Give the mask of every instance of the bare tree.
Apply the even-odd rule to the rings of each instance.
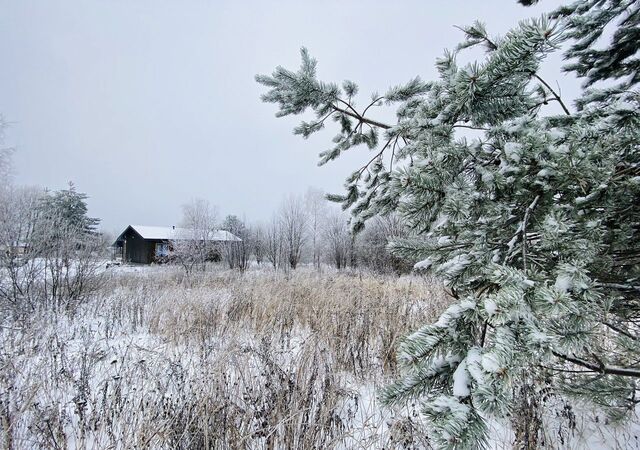
[[[41,258],[29,257],[29,252],[34,255],[33,237],[38,218],[38,207],[45,193],[42,189],[21,187],[15,187],[12,183],[11,173],[12,163],[11,159],[12,153],[11,149],[0,148],[0,306],[5,309],[3,317],[24,313],[28,310],[32,309],[38,296],[36,292],[38,282],[42,279],[43,270]],[[4,123],[0,115],[0,143],[4,127]]]
[[[283,202],[280,209],[280,221],[288,262],[291,269],[296,269],[301,259],[302,251],[306,241],[306,228],[308,220],[303,203],[299,197],[289,196]]]
[[[11,176],[12,172],[11,159],[11,150],[9,149],[0,148],[0,190],[5,190],[10,188],[11,184]]]
[[[321,246],[322,248],[321,236],[324,223],[328,209],[324,192],[316,188],[310,187],[305,194],[305,202],[308,218],[308,228],[310,241],[312,252],[312,257],[313,263],[316,269],[320,269],[321,261]]]
[[[40,214],[34,235],[34,251],[32,256],[38,255],[44,263],[44,295],[55,311],[63,309],[73,311],[96,286],[98,271],[105,244],[98,233],[88,231],[83,223],[70,220],[63,209],[55,209]]]
[[[50,301],[54,310],[62,309],[73,310],[96,285],[99,264],[104,252],[104,243],[97,231],[99,219],[89,217],[86,203],[87,195],[77,191],[72,182],[67,189],[48,194],[43,197],[38,208],[38,217],[33,235],[36,253],[45,263],[44,290],[45,298]]]
[[[323,231],[324,241],[325,239],[328,256],[337,269],[342,269],[346,267],[351,255],[352,238],[348,223],[348,219],[346,215],[338,211],[334,210],[328,215]]]
[[[216,230],[217,216],[217,208],[211,205],[207,200],[196,199],[182,206],[183,216],[181,223],[181,228],[177,229],[174,238],[171,242],[171,258],[178,262],[184,269],[188,277],[195,270],[205,271],[207,260],[212,259],[216,250],[213,244],[212,237]]]
[[[266,232],[263,226],[258,224],[253,227],[252,239],[252,243],[253,253],[257,264],[261,265],[265,258],[266,250]]]
[[[86,215],[85,195],[71,188],[51,194],[35,188],[12,188],[3,190],[3,200],[0,204],[0,297],[4,307],[9,307],[15,316],[28,313],[38,307],[50,307],[55,311],[61,310],[72,311],[97,285],[99,280],[98,269],[106,247],[101,235],[94,230],[98,221]]]
[[[13,149],[9,148],[0,148],[0,190],[8,189],[11,185],[12,165],[12,155]],[[0,144],[4,143],[4,130],[6,125],[2,116],[0,116]]]
[[[97,284],[97,271],[106,246],[100,234],[95,231],[100,220],[87,216],[86,194],[77,192],[71,182],[68,189],[50,193],[38,188],[13,186],[11,179],[11,149],[0,149],[0,306],[15,317],[23,315],[41,306],[72,311]],[[3,122],[0,116],[0,143],[2,138]]]
[[[45,193],[42,189],[5,186],[0,191],[0,299],[14,310],[20,309],[25,304],[32,305],[37,295],[34,291],[38,281],[42,279],[43,269],[42,259],[36,257],[40,252],[40,243],[35,240],[34,235],[39,220],[38,207]]]
[[[188,229],[193,231],[194,235],[202,238],[202,240],[210,240],[211,232],[216,230],[218,215],[218,210],[216,206],[210,204],[209,201],[198,198],[182,206],[183,216],[181,223],[181,227]]]
[[[234,215],[228,215],[225,219],[221,228],[231,233],[239,239],[238,241],[234,240],[227,241],[222,243],[223,255],[230,269],[237,269],[243,272],[248,268],[251,252],[253,246],[252,239],[252,232],[241,219]]]
[[[276,271],[280,267],[283,260],[284,248],[284,241],[281,224],[278,217],[274,216],[269,224],[267,225],[265,233],[265,255],[266,257]]]
[[[237,264],[238,269],[242,272],[246,271],[249,268],[252,249],[255,249],[254,236],[254,231],[248,226],[246,226],[242,229],[240,234],[235,236],[240,237],[241,241],[235,241],[238,249],[237,252],[238,257]]]
[[[178,263],[184,270],[185,274],[188,278],[192,275],[194,271],[205,271],[206,267],[206,243],[198,240],[188,229],[179,228],[175,232],[174,236],[171,240],[168,248],[161,253],[156,255],[161,262],[165,256],[167,261],[172,261]]]
[[[405,261],[391,255],[387,248],[389,242],[394,239],[408,236],[409,232],[396,215],[392,214],[387,216],[380,216],[370,220],[365,229],[358,235],[357,240],[356,251],[361,262],[369,268],[377,272],[386,273],[392,272],[397,273],[406,272],[410,271],[412,266]]]

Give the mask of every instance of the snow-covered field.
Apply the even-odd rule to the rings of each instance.
[[[450,301],[434,283],[419,277],[400,278],[303,270],[285,276],[263,269],[241,275],[218,269],[187,283],[174,267],[121,267],[107,269],[102,289],[71,315],[38,310],[22,322],[3,321],[0,331],[0,418],[3,448],[171,449],[184,448],[278,449],[343,448],[429,448],[428,435],[415,405],[391,410],[380,406],[375,394],[395,373],[394,349],[400,338],[423,323],[434,320]],[[546,437],[547,448],[640,448],[632,428],[613,428],[561,403],[548,406]],[[495,424],[490,437],[495,448],[511,448],[511,432],[506,424]]]

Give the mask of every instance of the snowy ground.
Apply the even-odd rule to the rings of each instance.
[[[435,285],[419,277],[390,278],[325,271],[321,276],[305,269],[289,276],[272,274],[268,269],[254,270],[244,276],[218,269],[198,280],[182,281],[180,272],[171,267],[120,266],[106,270],[104,287],[72,315],[39,311],[20,323],[3,321],[0,330],[0,415],[4,448],[334,448],[429,448],[428,437],[415,405],[392,410],[381,407],[375,394],[395,373],[393,350],[401,336],[426,321],[434,320],[447,305],[447,299]],[[640,448],[634,427],[615,428],[596,421],[587,410],[566,410],[564,404],[548,405],[547,448]],[[511,448],[512,437],[508,425],[495,423],[491,434],[493,448]]]

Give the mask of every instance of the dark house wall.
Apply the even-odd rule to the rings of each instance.
[[[130,262],[148,264],[154,261],[155,253],[155,244],[161,241],[155,240],[146,240],[136,232],[133,228],[129,227],[122,236],[124,249],[123,255],[125,262]]]

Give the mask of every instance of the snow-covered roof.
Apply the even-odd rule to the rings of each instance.
[[[210,240],[219,241],[241,241],[243,240],[230,232],[225,230],[215,230],[210,238]]]
[[[129,226],[145,239],[172,240],[189,240],[193,234],[192,230],[184,228],[176,227],[146,226],[147,225],[131,225]],[[224,230],[215,230],[210,232],[208,239],[212,241],[241,241],[241,239],[228,231]]]

